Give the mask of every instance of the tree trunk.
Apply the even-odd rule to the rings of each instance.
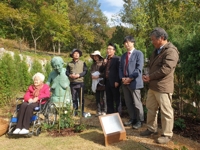
[[[60,50],[61,46],[60,41],[58,41],[58,54],[60,54]]]
[[[36,39],[33,34],[33,29],[31,29],[31,35],[34,42],[34,49],[36,54],[37,41],[41,36],[43,34],[41,32],[41,35],[39,35]]]
[[[35,38],[34,40],[34,50],[36,54],[36,52],[37,40]]]
[[[53,41],[53,53],[55,54],[56,45]]]

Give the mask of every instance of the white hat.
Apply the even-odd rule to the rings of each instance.
[[[93,60],[93,56],[95,55],[97,55],[100,56],[103,60],[103,56],[102,58],[100,51],[97,50],[95,51],[94,52],[90,54],[90,56]]]

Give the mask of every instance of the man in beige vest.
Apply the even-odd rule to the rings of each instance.
[[[158,111],[160,107],[161,119],[161,126],[162,124],[161,136],[157,140],[158,144],[163,144],[168,143],[171,139],[173,135],[173,131],[174,117],[172,105],[171,106],[172,100],[172,95],[174,88],[174,73],[177,63],[179,59],[179,53],[176,47],[172,43],[168,42],[168,36],[165,30],[161,28],[157,27],[152,31],[150,35],[151,41],[155,49],[150,59],[149,66],[149,74],[143,75],[143,82],[149,82],[149,88],[146,102],[146,106],[148,110],[147,115],[147,130],[139,134],[142,136],[149,136],[153,134],[157,133],[157,127],[158,129],[157,121]]]
[[[74,59],[70,62],[69,62],[66,68],[66,74],[69,78],[70,82],[71,94],[72,94],[73,108],[76,110],[78,110],[78,97],[80,101],[82,98],[82,104],[81,109],[82,107],[82,113],[85,113],[84,112],[84,76],[85,76],[87,72],[87,68],[86,63],[78,59],[82,56],[82,52],[78,49],[74,49],[71,53],[70,56]],[[77,113],[75,110],[75,115],[77,115]],[[82,97],[80,94],[82,93]],[[82,88],[82,92],[81,91]],[[80,114],[82,115],[84,114]]]

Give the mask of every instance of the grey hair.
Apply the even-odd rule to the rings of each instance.
[[[164,37],[164,40],[167,40],[168,39],[168,35],[166,31],[162,28],[158,27],[156,27],[150,34],[150,36],[155,36],[157,40],[158,39],[161,37]]]
[[[52,68],[54,66],[52,65],[56,62],[59,62],[60,64],[64,64],[64,62],[62,58],[58,56],[56,56],[52,58],[51,63]]]
[[[34,81],[35,77],[39,77],[43,83],[45,78],[46,77],[42,74],[43,73],[37,72],[32,78]]]

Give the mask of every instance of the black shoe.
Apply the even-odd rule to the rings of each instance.
[[[124,123],[124,126],[130,126],[134,124],[135,123],[137,122],[134,120],[130,119],[129,121]]]
[[[154,132],[150,131],[148,129],[140,133],[141,136],[149,136],[154,134],[158,134],[158,132]]]
[[[134,129],[138,129],[142,126],[142,122],[139,121],[131,127]]]

